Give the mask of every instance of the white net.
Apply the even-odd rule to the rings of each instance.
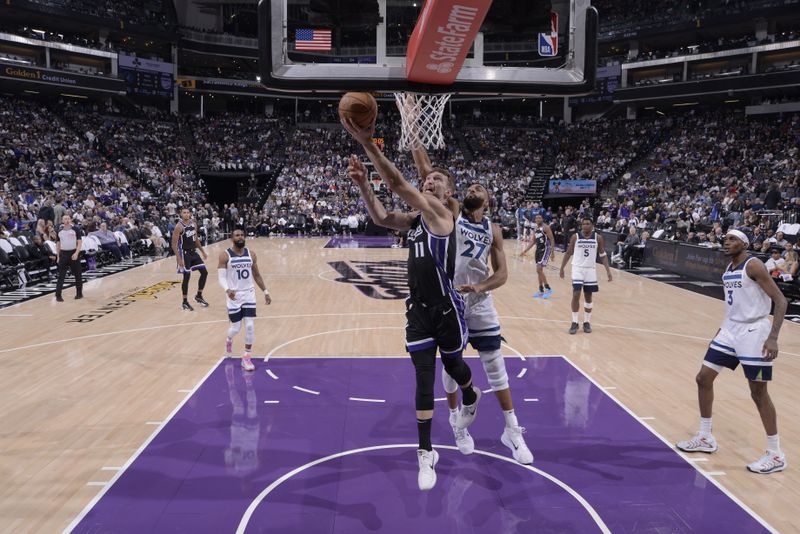
[[[440,149],[445,147],[442,131],[442,119],[445,107],[452,94],[393,93],[401,116],[401,135],[399,146],[401,150],[408,151],[421,144],[427,149]]]

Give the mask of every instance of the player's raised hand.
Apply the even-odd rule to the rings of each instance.
[[[372,143],[372,139],[375,129],[375,120],[368,126],[363,128],[356,124],[351,118],[347,117],[348,118],[341,118],[340,121],[347,132],[356,140],[363,145]]]
[[[347,175],[357,186],[364,186],[367,182],[367,169],[357,156],[351,155],[348,162]]]

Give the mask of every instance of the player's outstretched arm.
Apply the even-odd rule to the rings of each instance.
[[[358,187],[361,195],[365,203],[370,216],[375,224],[387,228],[403,231],[410,229],[415,215],[395,211],[387,212],[384,206],[376,196],[368,181],[366,168],[357,156],[351,154],[347,171],[350,178]]]
[[[250,251],[250,255],[252,259],[252,263],[253,279],[257,286],[261,289],[264,294],[265,298],[265,302],[267,305],[271,304],[271,297],[267,288],[260,273],[257,262],[257,258],[256,254],[252,251]]]
[[[612,282],[613,278],[605,248],[604,238],[601,234],[597,234],[597,242],[599,250],[599,255],[607,273],[609,283]]]
[[[763,291],[770,297],[774,304],[773,321],[771,331],[762,348],[762,355],[765,360],[770,361],[778,357],[778,346],[777,341],[779,333],[783,323],[788,303],[786,298],[782,293],[768,272],[765,265],[760,261],[748,261],[746,267],[746,274],[752,279],[757,282]]]
[[[176,256],[177,261],[179,266],[182,267],[184,266],[183,262],[183,258],[179,251],[178,244],[182,231],[182,230],[177,224],[173,231],[171,241],[171,247]]]
[[[543,228],[544,232],[546,236],[549,241],[552,251],[550,255],[550,260],[555,260],[555,256],[556,252],[554,235],[551,228],[545,224]]]
[[[569,260],[574,253],[575,244],[577,239],[577,234],[573,234],[570,240],[569,244],[562,260],[559,276],[563,279],[565,276],[565,268]]]
[[[228,256],[225,251],[221,251],[218,257],[218,282],[231,300],[235,299],[236,295],[236,292],[228,287],[227,268]]]
[[[203,257],[203,259],[207,259],[207,254],[199,238],[199,231],[196,231],[195,233],[194,242],[195,240],[195,245],[200,252]],[[194,221],[195,228],[199,229],[199,227],[197,223],[197,221]]]
[[[387,186],[411,207],[435,218],[442,217],[445,209],[441,203],[437,202],[442,209],[438,209],[417,189],[410,184],[396,167],[380,150],[372,141],[372,136],[374,128],[374,124],[366,128],[361,128],[350,119],[342,119],[342,124],[351,136],[361,144],[370,160]]]
[[[503,240],[502,231],[497,223],[492,225],[493,240],[489,251],[492,267],[492,275],[482,282],[477,284],[460,286],[456,289],[465,293],[474,292],[478,293],[490,291],[499,287],[505,284],[508,278],[507,262],[503,246]]]

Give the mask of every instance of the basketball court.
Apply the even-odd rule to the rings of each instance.
[[[249,239],[274,300],[270,307],[259,304],[254,354],[271,357],[247,375],[234,360],[222,359],[227,322],[222,291],[210,284],[205,295],[212,307],[182,313],[172,257],[88,282],[84,300],[58,304],[48,295],[2,310],[2,377],[4,434],[1,464],[5,481],[0,517],[10,531],[140,532],[145,531],[383,532],[459,525],[457,531],[631,532],[643,529],[682,532],[706,529],[745,532],[797,530],[792,508],[800,493],[796,469],[759,477],[743,467],[760,453],[764,434],[741,373],[727,373],[718,381],[714,431],[721,447],[715,455],[689,456],[675,452],[670,444],[694,432],[697,420],[694,379],[709,338],[714,335],[723,313],[722,301],[617,270],[614,283],[600,283],[594,333],[569,336],[569,283],[551,275],[555,294],[547,301],[533,300],[535,273],[531,261],[512,258],[519,246],[507,241],[510,281],[494,293],[506,342],[504,349],[517,411],[536,461],[530,468],[516,464],[499,441],[504,421],[495,401],[487,395],[475,424],[476,454],[464,457],[454,448],[443,401],[434,417],[433,441],[442,454],[437,488],[421,494],[415,485],[413,369],[403,350],[403,248],[349,248],[360,239],[337,240],[343,248],[325,248],[331,239]],[[788,322],[780,337],[781,354],[771,388],[789,457],[796,454],[800,421],[790,408],[800,400],[789,378],[799,373],[800,333]],[[109,305],[131,295],[130,304],[109,310]],[[476,373],[479,386],[487,390],[483,373]],[[211,258],[226,243],[210,246]],[[437,380],[436,399],[444,397]]]
[[[238,359],[222,357],[228,324],[224,294],[214,281],[215,259],[228,241],[207,246],[211,278],[204,294],[211,307],[182,312],[174,257],[88,279],[79,302],[68,289],[59,305],[49,293],[0,309],[1,473],[0,525],[7,532],[272,532],[276,533],[431,532],[790,532],[800,530],[794,507],[800,500],[800,475],[795,467],[766,477],[749,473],[744,467],[763,453],[764,432],[741,372],[727,373],[716,382],[715,435],[721,449],[713,455],[685,455],[672,446],[695,432],[698,414],[694,377],[725,313],[721,300],[616,269],[613,283],[600,280],[591,334],[569,335],[571,282],[547,270],[554,293],[550,299],[533,299],[537,279],[532,259],[520,259],[521,243],[506,241],[510,280],[493,293],[505,340],[503,347],[517,414],[535,458],[531,466],[517,464],[499,440],[504,420],[472,348],[466,354],[476,382],[486,394],[474,426],[475,454],[466,457],[456,450],[438,377],[432,438],[441,457],[436,488],[426,493],[417,489],[413,367],[404,349],[407,250],[391,248],[392,237],[248,239],[273,300],[269,307],[259,302],[254,347],[255,373],[243,372]],[[439,147],[447,98],[582,95],[594,88],[597,47],[597,14],[588,0],[554,0],[546,13],[540,51],[549,50],[550,59],[532,66],[486,64],[481,23],[491,2],[482,0],[466,11],[451,1],[429,1],[407,44],[388,46],[386,21],[392,21],[392,2],[381,1],[374,57],[359,63],[312,63],[289,47],[294,1],[259,2],[259,79],[266,88],[296,95],[376,90],[394,106],[392,93],[414,93],[421,107],[410,121],[403,111],[401,145],[421,136],[428,148]],[[800,326],[786,322],[779,340],[780,352],[771,389],[788,458],[800,458],[800,394],[792,379],[800,375]]]

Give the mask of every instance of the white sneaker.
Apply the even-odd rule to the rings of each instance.
[[[525,428],[519,426],[515,427],[506,427],[501,437],[501,442],[511,450],[513,458],[518,462],[525,465],[533,463],[533,455],[526,444],[522,434],[525,433]]]
[[[482,393],[478,388],[472,386],[472,387],[476,394],[476,400],[473,404],[468,406],[462,405],[458,413],[455,426],[461,429],[467,429],[474,421],[477,413],[477,409]]]
[[[691,440],[681,441],[676,444],[677,448],[685,452],[697,452],[712,453],[718,450],[718,446],[712,434],[704,435],[698,432]]]
[[[752,472],[760,474],[768,474],[784,470],[787,466],[786,458],[784,453],[767,450],[764,456],[755,462],[748,464],[747,469]]]
[[[250,357],[246,356],[241,358],[241,367],[246,371],[247,371],[251,372],[255,370],[255,367]]]
[[[471,455],[474,451],[474,441],[467,429],[460,429],[456,426],[452,424],[456,444],[460,452],[465,455]]]
[[[420,490],[425,491],[432,489],[435,486],[437,478],[434,468],[439,458],[439,453],[435,450],[430,451],[419,449],[417,452],[419,465],[418,484]]]

